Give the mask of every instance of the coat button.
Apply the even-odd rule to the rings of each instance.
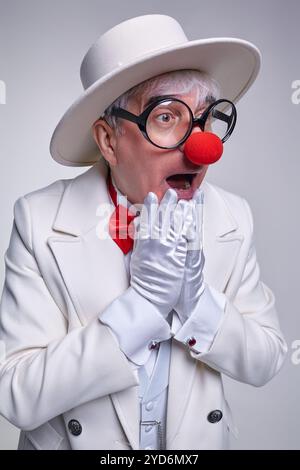
[[[145,406],[145,407],[147,411],[151,411],[152,410],[154,406],[152,401],[149,401]]]
[[[68,428],[72,435],[76,436],[80,435],[82,431],[82,427],[79,421],[74,419],[73,419],[68,422]]]
[[[215,423],[221,420],[223,415],[222,411],[217,409],[212,411],[208,414],[207,418],[210,423]]]

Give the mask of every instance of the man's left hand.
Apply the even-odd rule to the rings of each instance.
[[[203,251],[203,210],[204,194],[202,189],[198,188],[195,192],[192,199],[190,202],[189,210],[193,210],[193,222],[190,228],[190,235],[188,240],[189,244],[186,258],[185,269],[181,291],[178,301],[173,309],[177,312],[182,323],[184,323],[191,314],[195,308],[201,295],[205,288],[205,284],[203,274],[203,269],[205,261],[205,257]]]

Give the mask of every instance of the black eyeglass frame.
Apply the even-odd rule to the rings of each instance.
[[[177,98],[169,97],[164,97],[150,104],[140,115],[136,115],[122,108],[116,108],[112,110],[111,115],[136,123],[144,136],[149,142],[159,148],[166,149],[171,149],[176,148],[184,142],[190,135],[195,125],[199,125],[202,131],[204,131],[206,121],[211,110],[214,107],[222,102],[228,102],[232,107],[232,113],[228,115],[216,109],[213,113],[213,116],[228,123],[228,128],[225,136],[221,139],[223,143],[229,138],[233,131],[236,124],[237,116],[237,111],[234,103],[226,99],[220,99],[212,102],[204,111],[199,118],[195,118],[189,106],[183,101]],[[184,137],[176,145],[168,147],[160,146],[151,140],[147,133],[146,127],[147,119],[152,110],[159,104],[170,100],[179,102],[186,106],[190,114],[190,127]]]

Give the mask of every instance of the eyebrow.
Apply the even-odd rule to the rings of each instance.
[[[155,101],[164,98],[171,98],[169,99],[175,98],[179,98],[179,99],[183,96],[180,94],[168,94],[164,95],[155,95],[150,97],[143,106],[142,109],[143,112],[147,106],[148,106]],[[198,110],[200,106],[200,105],[198,103],[197,108]]]
[[[181,95],[179,94],[175,94],[171,95],[156,95],[149,98],[148,99],[145,104],[144,104],[142,109],[144,110],[145,108],[155,101],[164,98],[180,98]]]

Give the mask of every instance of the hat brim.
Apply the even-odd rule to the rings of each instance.
[[[125,92],[134,86],[148,79],[166,72],[184,69],[195,69],[209,74],[220,84],[222,97],[230,100],[236,103],[248,90],[258,75],[261,62],[261,55],[259,51],[254,45],[247,41],[235,38],[210,38],[210,39],[190,41],[181,45],[175,45],[158,51],[144,57],[140,57],[135,61],[125,66],[120,65],[109,74],[96,81],[88,88],[79,97],[62,116],[53,133],[50,144],[50,152],[53,159],[64,166],[92,166],[101,156],[100,151],[94,140],[92,133],[92,125],[112,102]]]

